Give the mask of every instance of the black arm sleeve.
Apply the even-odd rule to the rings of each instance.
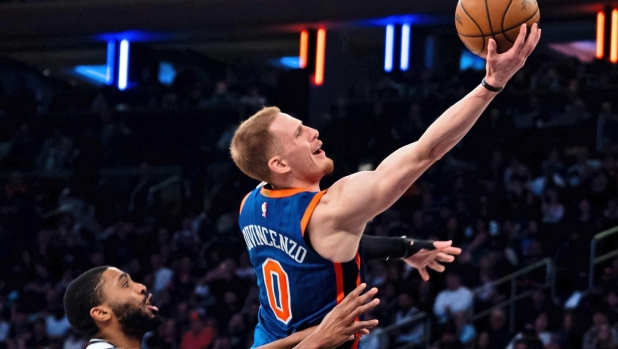
[[[381,260],[404,259],[415,254],[422,249],[433,250],[434,248],[433,241],[425,240],[414,240],[407,237],[383,237],[363,235],[361,239],[362,255],[367,260]]]

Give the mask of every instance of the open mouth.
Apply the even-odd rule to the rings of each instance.
[[[322,148],[321,150],[322,144],[321,144],[315,148],[313,152],[313,155],[318,155],[322,153],[323,153]]]
[[[152,305],[152,293],[151,295],[150,293],[145,302],[145,306],[149,309],[155,312],[158,312],[159,310],[156,306]]]

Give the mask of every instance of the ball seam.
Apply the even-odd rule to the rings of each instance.
[[[510,42],[510,43],[514,43],[508,36],[507,38],[506,31],[508,31],[504,29],[504,24],[506,17],[507,14],[513,1],[514,0],[510,0],[510,1],[506,9],[503,14],[503,17],[501,23],[501,28],[503,36],[507,39],[506,40]]]
[[[537,11],[531,16],[521,23],[516,26],[506,29],[503,31],[507,32],[520,27],[521,25],[533,18],[534,18],[539,11],[537,8]],[[458,33],[460,36],[470,38],[478,38],[492,36],[491,34],[483,35],[466,35]]]
[[[490,30],[492,38],[493,38],[496,44],[496,48],[498,51],[497,42],[493,28],[490,16],[488,1],[489,0],[485,0],[486,10],[487,17]],[[500,53],[499,51],[498,53]],[[488,48],[487,49],[488,51]]]
[[[463,5],[463,0],[459,0],[459,4],[464,12],[476,26],[479,31],[482,34],[479,36],[467,36],[459,34],[460,35],[466,37],[479,37],[483,38],[483,45],[481,51],[477,52],[473,52],[473,53],[478,54],[482,53],[485,47],[485,36],[480,26],[476,21],[468,12]]]

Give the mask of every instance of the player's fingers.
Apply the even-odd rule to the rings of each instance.
[[[527,31],[527,26],[525,23],[520,26],[520,31],[511,50],[512,50],[516,53],[514,54],[519,54],[522,49],[524,45]]]
[[[366,288],[366,284],[362,283],[346,296],[342,302],[335,307],[336,310],[338,308],[342,310],[343,314],[347,314],[360,304],[362,303],[357,304],[356,301],[362,291]]]
[[[448,248],[452,245],[452,241],[435,241],[433,244],[436,249],[444,249]]]
[[[363,329],[365,328],[361,329],[358,333],[360,333],[360,335],[366,335],[370,334],[370,331],[367,329]]]
[[[354,318],[356,318],[369,311],[376,307],[380,302],[380,300],[378,299],[374,299],[369,302],[363,305],[358,307],[352,312],[349,314]]]
[[[428,264],[428,266],[429,268],[435,271],[439,272],[443,272],[445,269],[445,267],[437,262],[435,261],[433,261]]]
[[[445,253],[440,253],[436,256],[436,260],[443,263],[450,263],[454,261],[455,259],[455,257],[451,255],[449,255]]]
[[[365,303],[372,298],[378,293],[378,289],[374,287],[362,295],[357,298],[355,303],[358,305],[361,305]]]
[[[358,298],[359,296],[366,287],[367,286],[365,283],[361,283],[360,285],[356,287],[353,291],[348,294],[342,302],[343,303],[349,303]]]
[[[370,329],[378,325],[378,320],[374,319],[373,320],[361,321],[355,321],[353,325],[350,328],[351,330],[355,332],[355,333],[360,331],[362,329]]]
[[[418,271],[420,275],[424,282],[429,280],[429,275],[425,267],[421,267],[423,268],[419,268]]]
[[[526,58],[529,54],[531,54],[535,47],[538,42],[538,27],[537,23],[534,23],[531,27],[529,35],[524,48],[523,50]]]
[[[541,29],[539,29],[537,24],[535,23],[533,26],[534,30],[530,35],[530,39],[531,43],[528,51],[526,57],[527,57],[533,52],[537,45],[540,40],[541,34]]]
[[[492,57],[496,55],[497,55],[497,47],[496,43],[493,39],[489,39],[488,42],[487,48],[488,54],[487,52],[487,57],[488,61]]]
[[[462,250],[461,248],[455,247],[449,247],[441,251],[442,252],[453,256],[461,254]]]

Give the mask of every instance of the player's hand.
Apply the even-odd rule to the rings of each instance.
[[[423,249],[408,258],[404,259],[405,263],[414,268],[417,269],[422,279],[425,281],[429,280],[429,274],[427,270],[427,267],[438,272],[442,272],[446,269],[441,263],[450,263],[454,261],[456,255],[459,255],[462,251],[460,248],[452,247],[452,241],[436,241],[432,243],[436,249],[431,250]]]
[[[525,62],[539,42],[541,35],[541,30],[535,22],[531,28],[528,36],[526,39],[527,28],[526,24],[522,24],[519,34],[512,48],[501,54],[497,53],[497,44],[493,39],[489,39],[488,46],[488,50],[486,66],[486,74],[485,81],[490,85],[497,87],[504,87],[514,74],[523,67]]]
[[[307,338],[310,342],[319,343],[318,348],[334,348],[349,340],[353,339],[356,333],[364,335],[369,334],[369,329],[378,325],[378,320],[356,321],[356,318],[376,307],[379,303],[379,299],[372,298],[377,294],[378,290],[374,287],[361,296],[362,291],[366,288],[366,284],[362,284],[353,291],[325,317],[316,329],[314,333]]]

